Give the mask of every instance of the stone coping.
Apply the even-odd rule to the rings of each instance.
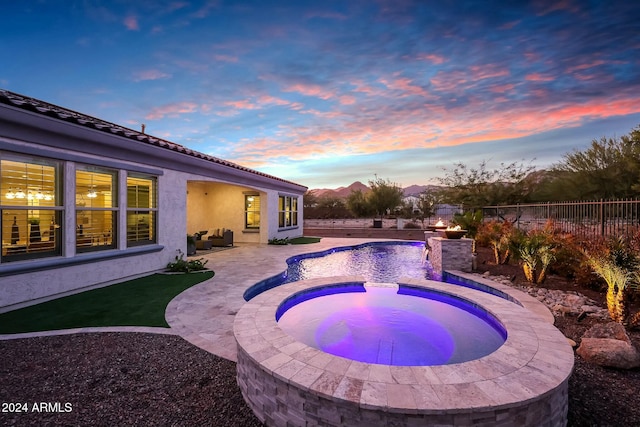
[[[573,370],[574,354],[562,333],[538,315],[510,301],[472,289],[429,280],[417,279],[399,279],[398,283],[444,292],[472,301],[497,318],[507,329],[507,340],[498,350],[482,358],[464,363],[433,366],[391,366],[359,362],[328,354],[297,341],[280,329],[274,317],[279,304],[294,293],[331,284],[342,283],[367,282],[357,275],[300,281],[280,286],[264,292],[245,304],[235,317],[234,332],[239,351],[259,364],[265,372],[292,386],[333,401],[348,401],[367,409],[419,414],[439,414],[484,411],[488,409],[505,409],[521,406],[523,402],[534,401],[564,385]]]
[[[547,306],[543,304],[535,298],[525,292],[519,290],[492,280],[490,275],[487,279],[481,275],[453,270],[447,270],[447,273],[472,281],[488,286],[501,291],[509,295],[517,300],[524,307],[531,312],[539,316],[545,321],[551,324],[554,324],[555,320],[554,316]]]

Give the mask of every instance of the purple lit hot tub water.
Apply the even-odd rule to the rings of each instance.
[[[507,335],[503,326],[490,314],[472,303],[449,294],[405,285],[381,284],[370,285],[353,284],[317,288],[295,294],[284,301],[277,310],[276,319],[283,330],[302,343],[331,354],[362,362],[401,366],[426,366],[459,363],[477,359],[492,353],[504,343]]]

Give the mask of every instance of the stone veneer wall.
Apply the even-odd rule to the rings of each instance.
[[[449,426],[493,426],[497,427],[530,426],[565,426],[567,422],[568,394],[568,379],[555,389],[528,402],[502,407],[491,407],[454,410],[450,411],[442,410],[423,411],[412,409],[401,412],[403,408],[395,408],[396,412],[379,408],[369,408],[357,402],[320,395],[307,389],[288,382],[274,373],[268,372],[238,345],[237,381],[243,396],[257,417],[268,426],[276,426],[280,427],[313,425],[320,426],[353,427],[388,426],[406,427],[430,425]],[[317,381],[325,381],[328,392],[340,386],[341,377],[336,375],[326,375]],[[360,395],[364,381],[355,379],[350,386],[354,395]],[[424,387],[416,383],[415,387]]]
[[[431,264],[435,272],[441,276],[444,271],[453,270],[468,272],[472,272],[472,239],[465,238],[459,239],[449,239],[441,237],[428,237],[427,242],[430,247],[429,258]]]

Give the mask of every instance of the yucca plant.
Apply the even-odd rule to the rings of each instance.
[[[594,273],[601,277],[607,285],[607,292],[606,296],[607,306],[611,319],[624,325],[633,325],[640,322],[640,312],[631,317],[628,303],[633,286],[637,286],[640,281],[640,275],[638,255],[634,253],[627,240],[623,237],[611,239],[596,254],[586,253],[588,265],[593,269]]]
[[[556,246],[553,241],[552,236],[546,229],[542,231],[532,231],[528,234],[522,234],[514,233],[511,244],[517,256],[521,262],[524,274],[527,281],[535,284],[540,284],[544,282],[549,267],[556,257]]]
[[[625,324],[629,316],[626,292],[632,277],[632,273],[622,267],[617,265],[613,262],[605,257],[593,257],[588,259],[588,263],[595,273],[605,281],[608,287],[606,297],[607,306],[611,319],[617,322]]]

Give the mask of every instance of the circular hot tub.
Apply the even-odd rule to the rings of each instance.
[[[393,343],[379,342],[375,360],[360,361],[348,354],[338,355],[329,353],[286,332],[275,320],[300,303],[305,295],[332,294],[338,284],[360,287],[364,281],[357,277],[315,279],[291,283],[266,291],[245,304],[236,316],[234,330],[238,348],[237,380],[244,398],[260,420],[268,425],[324,425],[349,426],[438,424],[443,425],[565,425],[567,413],[567,382],[573,367],[573,351],[562,334],[554,327],[521,306],[510,301],[468,288],[456,287],[439,282],[411,278],[400,285],[414,293],[443,296],[448,302],[457,301],[475,316],[484,313],[481,317],[505,339],[486,354],[461,361],[447,362],[453,352],[446,350],[448,357],[432,363],[393,363]],[[336,343],[349,334],[338,323],[337,334],[332,332],[329,342]],[[440,337],[449,342],[446,347],[457,340],[440,331]],[[422,318],[411,316],[415,322],[423,322]]]
[[[321,287],[295,293],[280,304],[276,313],[276,321],[285,332],[302,343],[330,354],[362,362],[400,366],[425,366],[460,363],[481,358],[497,350],[507,338],[505,327],[492,315],[478,306],[458,297],[420,287],[381,283],[369,284],[355,283]]]

